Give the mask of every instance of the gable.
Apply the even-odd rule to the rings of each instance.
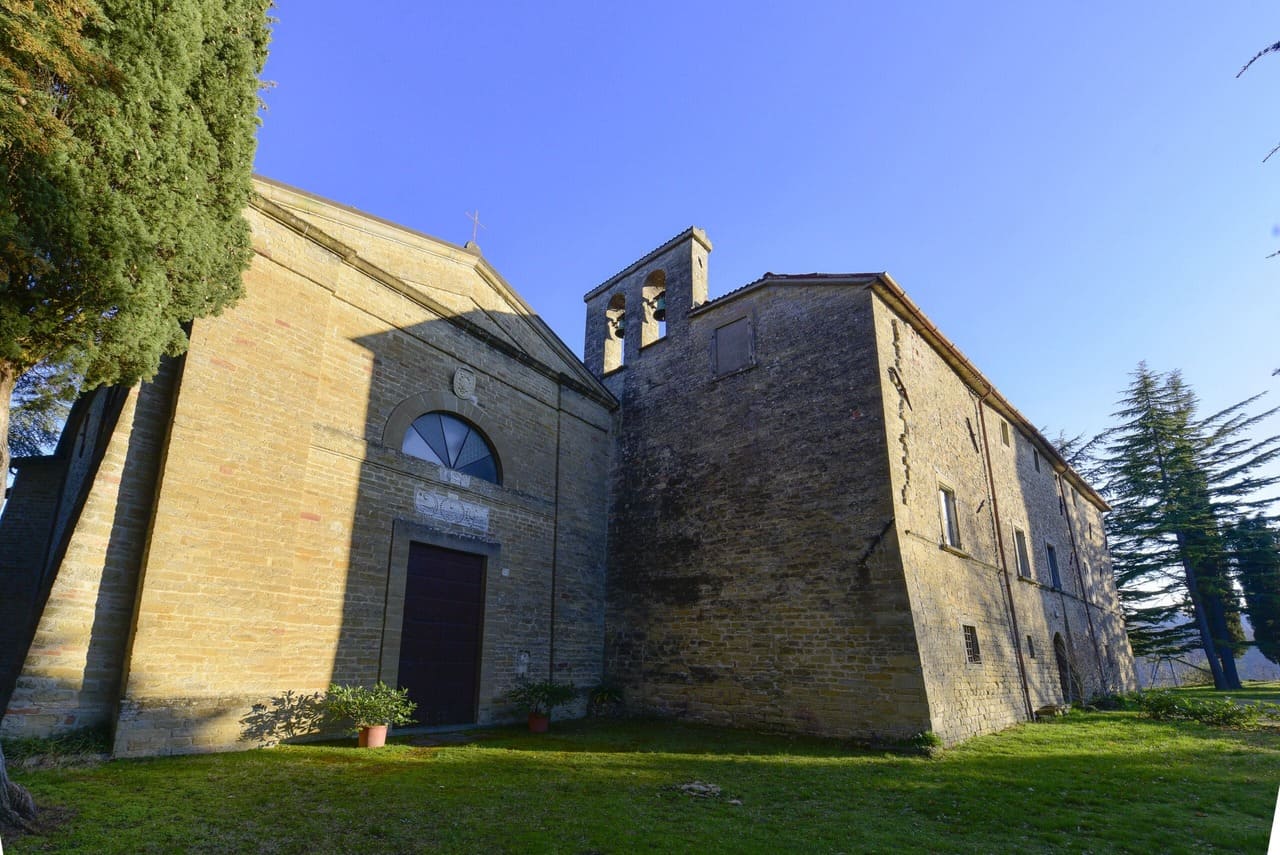
[[[475,248],[457,246],[258,176],[254,181],[258,196],[250,203],[258,212],[321,246],[381,285],[403,294],[476,338],[550,377],[567,377],[576,390],[611,407],[615,401],[584,365]]]

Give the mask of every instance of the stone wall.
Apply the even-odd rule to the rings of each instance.
[[[91,395],[59,449],[59,501],[51,543],[50,589],[27,652],[3,721],[6,735],[47,736],[83,727],[109,723],[114,719],[137,588],[138,571],[150,521],[157,472],[163,455],[174,383],[181,370],[181,361],[165,360],[156,378],[131,390],[98,390]]]
[[[1055,650],[1055,639],[1061,637],[1077,696],[1132,686],[1132,659],[1123,630],[1102,531],[1099,500],[1068,473],[1047,444],[998,398],[983,378],[975,375],[966,383],[957,369],[958,352],[950,355],[922,319],[876,299],[876,327],[883,373],[889,379],[884,403],[897,522],[935,731],[948,743],[1027,719],[1033,709],[1065,701]],[[950,544],[943,530],[942,489],[954,494],[959,526],[959,545]],[[1029,567],[1020,573],[1016,534],[1022,531]],[[1048,546],[1055,550],[1060,584],[1055,587],[1049,567]],[[979,647],[975,658],[966,643],[965,626],[975,631]]]
[[[22,680],[24,708],[5,722],[19,733],[34,733],[51,714],[62,724],[100,714],[98,701],[65,689],[67,658],[83,657],[82,645],[50,650],[71,619],[99,634],[105,616],[125,618],[114,634],[122,663],[98,675],[111,684],[109,717],[116,717],[115,753],[136,756],[243,748],[280,735],[246,726],[274,703],[320,692],[331,682],[396,682],[408,543],[418,541],[483,555],[485,581],[478,714],[481,724],[515,717],[500,697],[521,670],[590,685],[601,678],[606,483],[613,399],[474,250],[453,246],[265,181],[249,213],[255,251],[243,300],[220,317],[195,321],[180,383],[163,408],[164,444],[142,449],[134,415],[122,419],[93,490],[72,537],[103,552],[125,542],[99,525],[126,510],[122,490],[148,470],[123,452],[164,466],[137,518],[130,503],[127,520],[136,530],[126,596],[105,598],[114,561],[70,551],[45,617]],[[412,418],[434,409],[456,414],[483,430],[501,463],[501,486],[401,453],[401,441]],[[129,393],[141,414],[150,385]]]
[[[705,292],[705,239],[690,231],[638,262],[588,296],[588,366],[603,373],[605,312],[619,292],[626,298],[625,364],[604,378],[621,400],[610,519],[606,672],[624,684],[630,708],[710,722],[872,739],[905,737],[930,727],[893,523],[893,505],[884,474],[885,444],[869,292],[864,285],[756,287],[697,308]],[[641,288],[660,270],[667,289],[666,336],[641,347],[653,307],[639,311]],[[747,330],[746,365],[716,352],[727,327],[737,324],[730,346]]]
[[[599,680],[603,625],[604,481],[609,442],[608,396],[598,386],[579,392],[572,365],[559,365],[559,340],[549,341],[477,255],[270,184],[261,188],[272,203],[250,212],[257,255],[246,277],[246,298],[224,317],[195,324],[146,570],[116,750],[121,756],[232,747],[253,704],[321,690],[331,682],[396,682],[405,560],[397,536],[487,556],[478,722],[510,718],[499,696],[513,684],[522,652],[533,677],[551,672],[585,685]],[[455,413],[484,430],[502,463],[502,486],[405,455],[399,447],[409,420],[432,409]],[[446,514],[432,496],[486,510],[485,520]],[[286,225],[290,214],[324,227],[327,244]],[[460,370],[474,380],[474,391],[460,397],[453,384]],[[360,242],[359,257],[344,252],[337,238]]]

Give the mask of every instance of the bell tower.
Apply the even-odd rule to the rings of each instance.
[[[671,337],[680,336],[687,330],[689,311],[707,301],[707,259],[712,246],[704,231],[696,227],[691,227],[633,263],[585,295],[587,305],[584,361],[589,370],[612,388],[618,382],[610,379],[629,367],[640,365],[645,358],[645,350]]]

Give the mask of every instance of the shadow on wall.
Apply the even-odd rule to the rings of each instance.
[[[603,620],[603,576],[586,569],[603,563],[592,556],[590,516],[595,515],[603,538],[607,434],[562,411],[563,398],[578,395],[568,367],[521,315],[478,311],[353,339],[366,353],[364,423],[337,421],[315,437],[359,433],[364,441],[354,507],[338,511],[351,520],[344,611],[332,672],[333,682],[370,685],[377,679],[409,690],[421,726],[481,723],[503,718],[508,711],[500,698],[520,673],[590,684],[598,680],[599,653]],[[596,506],[576,492],[576,476],[598,480]],[[580,441],[584,432],[599,434],[599,442]],[[595,672],[584,673],[584,661],[597,663]],[[337,406],[325,410],[352,412],[357,408]]]
[[[1,526],[10,534],[34,526],[48,533],[43,538],[10,555],[28,558],[24,567],[4,569],[3,666],[0,670],[0,701],[26,710],[41,709],[41,735],[112,722],[118,699],[141,559],[155,491],[160,447],[181,361],[166,359],[155,381],[141,386],[135,396],[125,387],[100,388],[83,396],[75,405],[54,455],[37,461],[39,479],[14,496]],[[75,627],[78,634],[68,635],[65,629],[55,632],[49,628]],[[28,670],[24,685],[18,685],[24,664]],[[73,684],[65,674],[78,674]]]
[[[494,702],[521,668],[533,676],[550,673],[555,659],[566,662],[565,678],[590,684],[599,673],[578,673],[592,644],[598,661],[603,621],[603,549],[590,539],[592,507],[603,517],[608,434],[592,427],[599,442],[561,441],[560,399],[573,384],[558,356],[519,316],[479,312],[342,341],[331,336],[314,349],[325,361],[250,377],[251,360],[295,345],[292,328],[253,342],[260,355],[233,348],[256,318],[238,309],[197,329],[189,357],[169,363],[158,383],[143,384],[128,429],[102,433],[97,479],[68,525],[67,547],[42,616],[46,625],[85,627],[83,635],[7,645],[22,660],[33,662],[10,731],[47,712],[49,731],[114,721],[117,751],[125,755],[226,749],[237,734],[242,744],[271,744],[321,730],[317,690],[331,682],[370,685],[379,679],[412,689],[423,725],[493,717]],[[270,461],[303,480],[301,517],[270,543],[231,519],[259,486],[233,477],[275,453],[261,437],[269,429],[293,445],[301,466]],[[599,479],[598,495],[574,500],[574,521],[557,528],[556,499],[559,474],[573,471]],[[302,408],[269,400],[296,372],[316,371],[319,399]],[[415,683],[405,679],[404,656],[447,629],[446,648],[466,648],[449,661],[419,653]],[[137,603],[153,606],[160,590],[184,598],[171,615],[135,615]],[[579,649],[553,657],[556,607]],[[410,562],[426,570],[414,603],[405,608]],[[179,698],[148,687],[173,685],[185,673],[198,688]],[[264,409],[276,406],[270,428],[248,396],[248,383]],[[263,566],[295,567],[297,576],[263,577]],[[555,602],[556,542],[561,546],[559,599]],[[156,561],[149,600],[146,562]],[[280,622],[257,620],[273,605]],[[144,624],[151,650],[139,659]],[[414,430],[414,421],[433,413],[436,421]],[[462,566],[439,568],[450,557],[463,556]],[[158,481],[166,507],[154,506]],[[165,555],[155,551],[164,525]],[[235,561],[253,565],[246,577]]]
[[[288,690],[266,703],[255,704],[250,712],[239,720],[243,728],[240,735],[241,742],[254,743],[257,747],[268,747],[321,733],[326,718],[323,702],[324,695],[318,692],[303,694]]]

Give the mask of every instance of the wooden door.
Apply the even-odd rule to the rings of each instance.
[[[398,684],[409,689],[409,698],[419,704],[415,715],[420,725],[466,724],[476,722],[484,604],[484,557],[411,542],[408,565],[398,673]]]

